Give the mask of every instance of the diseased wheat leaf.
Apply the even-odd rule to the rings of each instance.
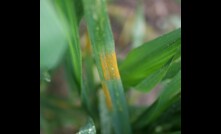
[[[99,95],[99,112],[100,118],[101,130],[101,134],[112,134],[111,122],[111,118],[109,117],[111,117],[109,111],[108,113],[108,109],[105,103],[105,97],[104,93],[100,90]]]
[[[118,68],[117,61],[114,44],[113,36],[111,31],[110,24],[106,9],[105,0],[83,0],[84,12],[86,22],[94,56],[98,70],[100,78],[102,82],[102,88],[105,95],[106,103],[111,116],[111,123],[113,127],[116,134],[130,134],[131,132],[130,126],[129,119],[127,104],[123,90],[123,88]]]

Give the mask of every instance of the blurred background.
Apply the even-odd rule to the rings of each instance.
[[[108,13],[109,15],[112,31],[114,36],[116,53],[119,61],[123,60],[130,50],[163,34],[171,31],[177,28],[181,27],[181,0],[107,0]],[[83,108],[79,93],[69,82],[65,66],[65,62],[61,62],[53,71],[49,72],[41,70],[41,78],[42,78],[40,86],[41,93],[40,100],[40,108],[41,134],[70,134],[77,133],[82,126],[87,122],[87,114]],[[135,90],[131,90],[126,93],[129,104],[136,106],[147,106],[153,103],[159,90],[161,85],[158,85],[148,94],[141,93]],[[87,54],[86,48],[87,46],[86,40],[87,36],[86,29],[86,25],[84,19],[80,22],[80,34],[83,59]],[[96,68],[94,70],[94,81],[98,84],[94,86],[99,87],[99,79]],[[99,124],[94,126],[99,128]],[[99,91],[94,90],[95,94]],[[71,96],[72,99],[67,99]],[[94,101],[97,101],[96,97]],[[95,125],[97,122],[95,119]]]

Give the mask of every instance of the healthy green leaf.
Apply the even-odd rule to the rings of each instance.
[[[41,0],[40,3],[40,68],[49,70],[54,68],[57,66],[61,59],[67,47],[67,41],[65,35],[64,24],[60,21],[59,17],[56,12],[53,5],[52,5],[51,1],[47,0]]]
[[[84,13],[83,8],[82,1],[80,0],[65,0],[67,1],[59,0],[55,0],[55,4],[57,5],[59,11],[60,10],[62,12],[61,14],[63,17],[64,18],[68,20],[68,22],[74,21],[73,20],[77,22],[77,25],[79,25]],[[76,15],[74,16],[70,16],[70,13],[73,14],[73,11]],[[68,3],[70,5],[65,5]]]
[[[75,77],[79,85],[81,86],[82,78],[82,64],[81,53],[79,35],[79,29],[77,19],[76,9],[74,7],[74,1],[70,0],[64,0],[66,1],[60,0],[55,1],[60,4],[58,4],[56,5],[58,5],[59,12],[60,10],[60,15],[64,22],[67,22],[70,28],[70,32],[68,33],[67,34],[68,42],[69,46],[69,50],[72,63],[72,65],[74,72]],[[65,8],[63,7],[64,5],[65,7]]]
[[[65,22],[67,22],[70,28],[70,32],[71,33],[67,34],[69,46],[69,51],[67,55],[67,66],[69,74],[68,78],[72,87],[75,87],[72,90],[78,89],[81,96],[82,102],[83,104],[86,108],[89,113],[92,113],[90,102],[88,98],[89,94],[87,90],[86,84],[83,80],[82,71],[82,57],[80,45],[79,30],[79,24],[81,19],[83,15],[82,9],[82,5],[81,1],[73,0],[64,0],[66,1],[60,0],[56,0],[56,3],[58,8],[60,12],[61,18],[63,18]]]
[[[156,102],[150,106],[140,117],[140,118],[137,119],[134,124],[136,128],[140,128],[145,126],[153,122],[174,102],[179,99],[180,95],[181,87],[181,71],[179,71],[177,75],[172,79],[172,81],[167,84],[160,94],[159,98],[158,98]]]
[[[140,91],[148,92],[156,86],[162,79],[166,79],[174,77],[178,72],[181,68],[180,64],[181,60],[181,50],[179,47],[176,53],[162,68],[151,74],[137,85],[136,86],[134,89],[136,89]]]
[[[120,65],[119,67],[122,78],[123,83],[126,88],[133,86],[135,86],[140,82],[149,76],[149,75],[158,70],[174,56],[177,51],[177,50],[181,45],[181,30],[180,28],[178,29],[173,31],[160,37],[149,42],[144,44],[141,46],[131,51],[126,58]]]
[[[174,58],[175,59],[171,66],[168,70],[167,73],[163,79],[164,80],[173,78],[180,70],[181,68],[181,48],[179,48],[177,53]]]
[[[147,92],[151,91],[151,89],[152,89],[160,82],[167,72],[167,71],[169,68],[172,61],[172,60],[170,61],[164,66],[159,70],[158,70],[155,72],[151,74],[137,85],[136,85],[135,89],[140,91]]]
[[[181,128],[181,118],[180,120],[181,114],[181,99],[180,99],[176,101],[172,104],[171,104],[169,108],[167,108],[167,110],[163,113],[161,115],[158,119],[151,124],[147,126],[144,127],[148,129],[148,132],[153,133],[157,128],[158,127],[160,126],[161,128],[161,132],[159,133],[165,133],[172,130],[174,131],[176,130],[180,130]]]

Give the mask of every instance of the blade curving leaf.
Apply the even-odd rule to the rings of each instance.
[[[113,127],[116,134],[130,134],[131,132],[127,105],[122,85],[118,68],[115,50],[113,37],[110,26],[109,20],[106,9],[105,0],[83,0],[84,9],[85,17],[86,21],[93,52],[98,70],[102,83],[102,88],[105,95],[106,101],[107,106],[111,116],[111,123]]]
[[[81,1],[73,0],[64,0],[66,1],[60,0],[56,0],[56,4],[58,9],[59,9],[61,17],[61,18],[65,19],[63,21],[68,23],[70,33],[67,33],[68,40],[69,46],[69,51],[67,55],[67,63],[66,61],[68,72],[69,72],[68,76],[70,83],[70,85],[75,89],[71,89],[73,90],[78,89],[80,93],[83,104],[86,108],[89,113],[92,113],[90,102],[88,98],[89,94],[86,87],[86,83],[83,82],[82,69],[82,57],[80,45],[79,32],[79,24],[81,19],[83,15],[83,10]]]
[[[147,128],[149,133],[154,133],[155,130],[156,132],[157,127],[161,126],[161,132],[158,133],[165,133],[172,130],[174,131],[175,130],[180,130],[181,128],[181,97],[180,99],[176,101],[167,108],[167,110],[161,114],[159,118],[155,121],[147,126],[144,127],[144,129]]]
[[[85,52],[85,54],[83,56],[83,86],[84,90],[86,93],[88,101],[87,106],[91,117],[93,117],[94,121],[97,117],[98,119],[98,116],[97,111],[98,113],[97,104],[97,90],[94,79],[94,74],[93,70],[94,64],[94,60],[92,54],[90,40],[88,34],[88,32],[86,32],[85,41],[85,48],[83,52]]]
[[[74,1],[70,0],[64,0],[66,1],[60,0],[56,0],[57,4],[57,8],[59,9],[61,18],[65,19],[63,21],[68,23],[69,29],[69,31],[71,32],[67,33],[68,42],[69,46],[69,51],[71,55],[72,65],[73,63],[73,68],[76,80],[77,80],[81,88],[82,74],[82,67],[81,54],[79,36],[79,29],[77,20],[78,20],[75,7],[74,6]]]
[[[159,98],[155,102],[155,103],[150,106],[134,123],[134,126],[137,128],[141,128],[153,122],[174,102],[179,99],[180,99],[181,83],[181,71],[179,71],[175,77],[167,84],[160,94]]]
[[[167,72],[169,68],[172,61],[171,59],[170,61],[159,70],[158,70],[155,72],[151,74],[137,85],[136,85],[135,89],[140,91],[147,92],[151,91],[151,89],[152,89],[160,82]]]
[[[161,68],[155,72],[149,75],[149,76],[139,83],[138,83],[134,89],[145,92],[149,92],[152,89],[163,79],[171,78],[176,75],[181,68],[180,64],[181,58],[181,51],[180,47],[179,47],[175,55]]]
[[[182,46],[181,45],[181,30],[180,28],[178,29],[173,31],[160,37],[149,42],[144,44],[141,46],[131,51],[126,58],[120,65],[119,67],[122,78],[123,83],[125,88],[131,87],[132,86],[136,86],[136,85],[147,77],[154,72],[158,70],[174,56],[177,51],[178,47]]]
[[[61,11],[62,13],[61,12],[62,17],[66,19],[70,22],[74,20],[75,21],[77,22],[77,25],[79,25],[84,13],[83,8],[82,1],[80,0],[81,1],[77,0],[65,0],[67,1],[59,0],[55,0],[55,3],[57,7],[57,9]],[[73,14],[74,11],[76,15],[74,16],[70,16],[70,10]],[[70,3],[69,4],[67,7],[66,3]]]
[[[164,80],[173,78],[180,70],[181,68],[181,48],[179,48],[177,53],[174,58],[174,62],[172,64],[170,68],[169,68],[167,73],[163,79]]]

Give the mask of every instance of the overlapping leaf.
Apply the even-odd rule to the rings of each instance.
[[[122,78],[123,83],[126,88],[135,86],[150,75],[161,68],[164,65],[174,56],[181,44],[181,30],[180,28],[178,29],[173,31],[160,37],[149,42],[144,44],[141,46],[131,51],[126,58],[120,65],[119,67]]]
[[[98,70],[102,85],[102,88],[104,92],[107,106],[111,116],[111,123],[113,127],[116,134],[123,134],[121,133],[129,134],[131,133],[129,121],[129,117],[128,112],[126,100],[124,95],[123,88],[120,77],[118,69],[116,56],[113,37],[110,26],[109,20],[106,9],[105,0],[83,0],[85,19],[87,23],[87,26],[94,56]]]
[[[67,42],[65,34],[66,34],[65,27],[63,23],[59,18],[59,17],[56,12],[54,7],[51,2],[52,1],[46,0],[41,0],[40,3],[40,68],[49,70],[55,68],[58,64],[62,58],[68,46],[67,47]]]
[[[137,120],[134,124],[136,128],[139,128],[144,127],[144,126],[154,122],[172,103],[178,99],[179,99],[180,95],[181,87],[181,72],[179,71],[176,75],[165,87],[162,91],[157,101],[148,108]]]

